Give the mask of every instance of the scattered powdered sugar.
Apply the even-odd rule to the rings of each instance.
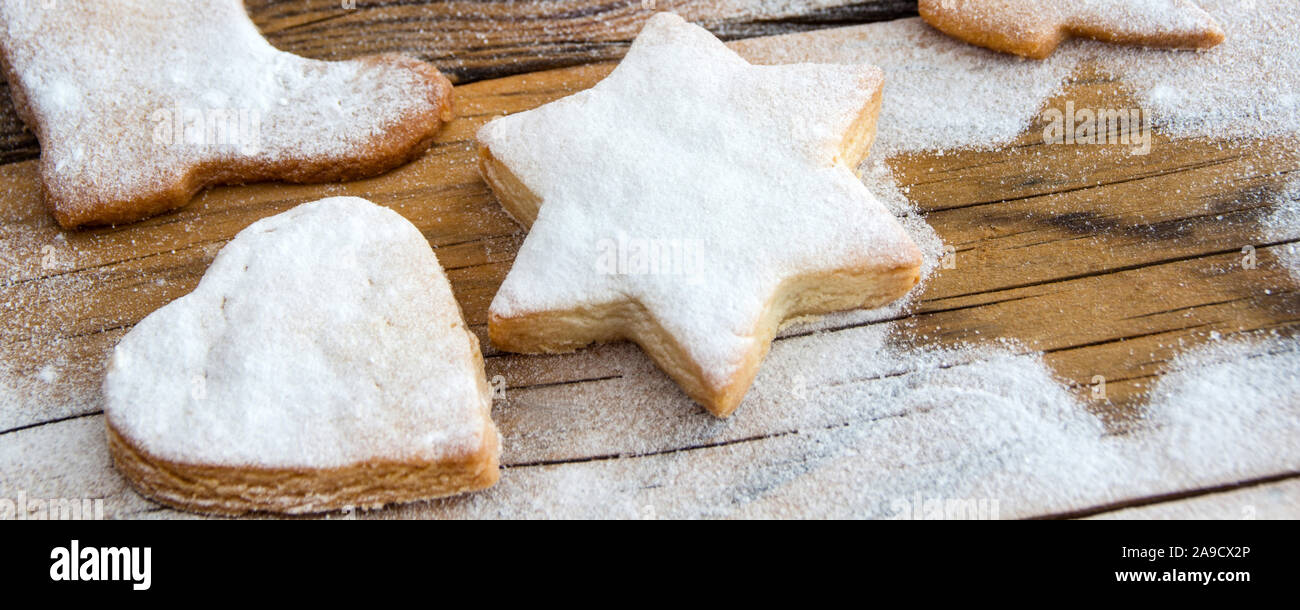
[[[398,515],[456,517],[686,518],[691,517],[832,517],[933,518],[930,506],[937,502],[942,517],[1020,517],[1072,513],[1147,496],[1232,483],[1300,467],[1300,367],[1300,342],[1285,338],[1214,340],[1179,357],[1153,391],[1145,427],[1115,436],[1055,378],[1041,356],[1013,344],[943,347],[905,345],[888,323],[843,331],[844,336],[814,335],[777,342],[744,408],[724,425],[690,410],[689,400],[666,391],[652,376],[629,375],[577,397],[549,387],[517,394],[496,416],[505,423],[507,471],[498,487],[481,494],[404,508]],[[580,463],[548,463],[551,448],[561,441],[570,449],[608,457]],[[844,350],[847,335],[861,350]],[[549,427],[529,426],[545,417]]]
[[[103,370],[98,361],[83,363],[68,355],[41,362],[33,362],[30,353],[35,352],[58,353],[59,346],[27,340],[0,348],[0,432],[52,419],[93,412],[99,409],[97,386]]]
[[[747,19],[769,19],[773,20],[800,16],[824,10],[842,7],[846,4],[846,0],[706,0],[691,2],[682,2],[680,7],[675,4],[670,8],[692,22],[714,19],[740,18]]]
[[[1103,520],[1158,520],[1162,521],[1179,520],[1287,520],[1295,518],[1295,507],[1300,505],[1300,480],[1294,478],[1277,482],[1254,485],[1212,493],[1175,502],[1156,503],[1103,513],[1091,518]]]
[[[1075,512],[1152,495],[1223,485],[1300,467],[1300,447],[1291,441],[1300,434],[1300,342],[1285,338],[1213,340],[1178,357],[1152,391],[1144,428],[1109,436],[1100,421],[1055,378],[1040,356],[1013,344],[942,347],[907,345],[888,323],[847,330],[861,350],[848,353],[833,335],[813,335],[778,341],[752,392],[754,400],[725,423],[699,411],[628,345],[604,346],[594,358],[627,360],[627,375],[601,384],[585,384],[581,396],[558,386],[516,391],[495,411],[505,437],[507,470],[498,486],[480,493],[361,515],[385,517],[649,518],[744,517],[1010,518]],[[6,472],[43,472],[0,482],[0,491],[79,497],[84,488],[108,495],[111,516],[139,511],[142,503],[120,490],[105,456],[66,457],[57,463],[31,463],[32,455],[60,449],[48,442],[97,438],[100,424],[96,418],[13,434],[0,445],[0,464]],[[547,456],[572,452],[601,457],[574,463]]]
[[[94,269],[71,272],[77,253],[32,195],[7,193],[5,217],[0,223],[0,318],[4,321],[0,326],[0,431],[98,410],[98,385],[102,377],[102,350],[89,353],[82,347],[93,338],[74,345],[63,339],[86,313],[85,301],[78,296],[92,293],[105,279]],[[35,216],[38,220],[32,224],[17,216]],[[110,330],[103,336],[118,336]]]
[[[1247,338],[1218,339],[1179,354],[1152,388],[1144,416],[1149,429],[1135,435],[1138,443],[1132,459],[1155,471],[1168,472],[1172,482],[1193,481],[1200,472],[1223,470],[1245,476],[1300,470],[1300,376],[1300,341],[1293,337],[1268,336],[1255,340]],[[1266,461],[1270,471],[1258,472],[1261,461]]]
[[[194,167],[237,159],[263,165],[308,157],[348,159],[401,121],[434,111],[424,76],[411,69],[386,62],[324,62],[305,59],[275,49],[262,37],[247,15],[241,1],[127,0],[116,2],[62,2],[54,9],[41,2],[6,2],[0,5],[0,43],[28,101],[42,149],[42,173],[54,199],[72,201],[124,201],[170,191]]]
[[[1274,210],[1265,222],[1264,239],[1268,241],[1291,241],[1277,247],[1277,260],[1282,267],[1287,269],[1296,282],[1300,284],[1300,244],[1294,240],[1300,239],[1300,181],[1294,181],[1277,197]]]
[[[125,478],[116,473],[104,435],[104,422],[101,416],[87,416],[29,429],[7,433],[0,437],[0,520],[11,519],[15,516],[7,512],[6,501],[28,505],[28,518],[41,519],[61,499],[70,499],[78,509],[82,499],[102,500],[104,517],[116,518],[157,507],[131,490]]]
[[[885,73],[884,98],[874,150],[884,157],[918,150],[990,147],[1009,141],[1022,133],[1042,104],[1074,69],[1073,64],[1057,61],[1038,62],[1000,54],[954,40],[914,18],[808,34],[799,34],[735,42],[733,46],[743,57],[761,64],[780,64],[796,62],[867,63],[881,67]]]
[[[431,461],[476,452],[492,429],[481,362],[448,283],[427,241],[413,225],[392,211],[358,198],[334,198],[304,205],[257,222],[240,232],[220,253],[194,291],[147,316],[116,346],[104,384],[105,415],[118,432],[149,454],[181,463],[273,467],[339,467],[375,459]]]
[[[1081,55],[1096,53],[1096,62],[1119,76],[1125,85],[1134,89],[1141,103],[1152,110],[1164,133],[1174,137],[1259,138],[1300,135],[1300,49],[1300,3],[1245,0],[1198,0],[1223,25],[1227,38],[1221,45],[1202,53],[1159,52],[1091,43],[1078,49]]]
[[[653,375],[627,376],[557,409],[553,388],[515,396],[496,416],[506,424],[506,464],[545,464],[548,450],[562,430],[570,449],[598,448],[605,455],[635,456],[573,464],[509,467],[498,487],[484,493],[406,510],[458,517],[587,517],[614,518],[895,516],[898,501],[916,496],[1024,498],[1025,507],[1004,506],[1000,517],[1034,513],[1056,502],[1078,501],[1069,477],[1082,455],[1096,468],[1119,471],[1118,456],[1098,448],[1105,431],[1098,420],[1079,407],[1038,356],[1017,354],[1008,346],[921,348],[895,344],[891,324],[875,324],[831,334],[815,334],[776,342],[743,408],[723,425],[690,409],[688,398],[664,390]],[[526,426],[543,415],[552,422],[553,435]],[[601,403],[598,411],[584,411],[579,404]],[[541,416],[526,412],[541,407]]]

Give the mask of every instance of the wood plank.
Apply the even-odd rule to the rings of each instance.
[[[1294,334],[1300,326],[1300,300],[1294,280],[1274,262],[1277,249],[1300,241],[1300,231],[1261,242],[1261,222],[1300,164],[1295,142],[1172,141],[1158,134],[1151,155],[1138,164],[1102,149],[1042,146],[1035,127],[1005,150],[919,154],[889,160],[896,179],[945,242],[957,247],[956,266],[934,275],[909,311],[890,324],[850,316],[830,318],[831,332],[815,335],[798,326],[784,332],[751,397],[734,419],[719,423],[695,407],[632,346],[610,344],[555,358],[488,353],[488,375],[506,378],[509,398],[493,411],[505,438],[507,471],[500,489],[485,496],[408,507],[367,516],[473,516],[541,514],[529,496],[567,481],[577,486],[622,475],[612,498],[634,515],[649,505],[657,516],[783,515],[795,510],[811,473],[835,465],[837,454],[819,452],[807,439],[869,429],[882,419],[924,421],[924,412],[891,412],[875,404],[849,404],[847,409],[789,409],[789,362],[820,348],[825,359],[884,338],[927,349],[1012,338],[1023,352],[1043,351],[1052,370],[1086,399],[1095,374],[1108,378],[1109,399],[1089,404],[1117,434],[1142,406],[1144,393],[1177,353],[1209,336],[1266,331]],[[1,300],[10,307],[0,328],[0,361],[34,384],[31,404],[0,406],[0,464],[31,492],[53,497],[83,497],[92,489],[112,496],[115,515],[150,510],[125,489],[102,455],[98,389],[104,358],[120,335],[146,314],[193,288],[217,249],[245,225],[303,202],[339,193],[362,196],[393,208],[416,224],[436,249],[471,325],[481,332],[489,302],[523,238],[476,174],[472,133],[492,116],[524,110],[592,85],[609,71],[609,63],[476,82],[456,89],[458,114],[425,157],[382,177],[341,185],[291,186],[269,184],[213,189],[183,210],[121,229],[62,234],[40,207],[32,161],[0,167]],[[1289,467],[1263,456],[1257,462],[1156,484],[1061,498],[1038,495],[1007,499],[1003,517],[1055,514],[1275,475]],[[1068,98],[1114,108],[1130,102],[1121,84],[1085,71],[1050,106]],[[853,396],[883,382],[876,378],[844,379],[818,399]],[[85,459],[33,463],[23,449],[48,443]],[[1242,269],[1238,254],[1246,244],[1258,247],[1258,268]],[[594,507],[557,500],[548,510],[577,516]],[[908,471],[941,473],[948,459]],[[17,484],[6,475],[0,494]]]
[[[351,9],[337,0],[250,0],[246,3],[254,21],[276,47],[311,58],[338,60],[371,53],[402,52],[432,62],[459,83],[619,58],[649,16],[658,11],[674,11],[728,39],[777,34],[840,25],[886,20],[916,14],[916,3],[903,0],[816,0],[804,2],[783,2],[767,0],[624,0],[606,3],[589,0],[557,0],[540,2],[419,0],[399,3],[358,0]]]

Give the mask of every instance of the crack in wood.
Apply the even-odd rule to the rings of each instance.
[[[1047,514],[1030,518],[1035,520],[1080,519],[1132,508],[1175,502],[1192,498],[1228,492],[1280,482],[1300,477],[1300,470],[1282,473],[1215,486],[1154,495],[1095,506],[1078,510]]]
[[[932,302],[942,301],[1020,289],[1036,287],[1071,281],[1121,273],[1194,260],[1230,254],[1240,254],[1240,249],[1230,249],[1192,254],[1146,262],[1126,265],[1090,272],[1070,275],[1033,282],[992,288],[955,295],[935,298]],[[1264,249],[1293,244],[1300,243],[1300,238],[1270,242],[1257,245],[1257,249]]]

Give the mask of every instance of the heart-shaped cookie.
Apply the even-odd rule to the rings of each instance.
[[[333,198],[307,204],[255,223],[239,233],[219,254],[195,290],[147,316],[123,338],[113,353],[104,387],[109,442],[116,464],[142,493],[170,506],[207,513],[234,514],[255,511],[297,513],[379,505],[442,496],[491,486],[498,478],[498,436],[489,415],[491,399],[476,338],[467,330],[449,285],[429,245],[417,229],[393,211],[356,198]]]

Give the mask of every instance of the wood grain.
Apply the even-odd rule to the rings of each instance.
[[[351,9],[338,0],[311,0],[295,2],[251,0],[246,2],[251,16],[276,47],[308,57],[335,61],[369,53],[402,52],[430,61],[461,83],[621,57],[647,18],[656,11],[674,11],[728,39],[792,32],[846,24],[886,20],[916,13],[916,3],[903,0],[818,0],[806,2],[715,0],[624,0],[604,3],[590,0],[557,0],[534,2],[503,0],[475,1],[356,1]]]
[[[1292,335],[1300,328],[1300,297],[1291,275],[1274,263],[1277,250],[1300,241],[1300,231],[1261,242],[1261,222],[1300,165],[1297,142],[1173,141],[1157,133],[1151,155],[1138,162],[1107,148],[1044,146],[1036,125],[1003,150],[916,154],[889,160],[897,180],[945,242],[956,247],[955,267],[937,272],[909,312],[895,317],[892,337],[921,347],[1013,340],[1025,351],[1042,351],[1053,370],[1119,435],[1145,402],[1145,392],[1180,351],[1204,342],[1211,332],[1228,335],[1270,332]],[[0,165],[0,300],[6,308],[0,330],[0,362],[29,382],[30,403],[0,407],[0,494],[19,488],[48,497],[107,497],[113,516],[180,516],[151,507],[125,487],[104,454],[98,388],[105,358],[114,343],[143,316],[192,289],[219,247],[250,222],[324,196],[352,194],[389,206],[415,223],[434,246],[470,323],[482,336],[488,304],[524,236],[493,199],[474,167],[472,135],[493,116],[525,110],[590,86],[613,67],[603,63],[476,82],[456,89],[458,114],[425,157],[382,177],[340,185],[255,185],[206,191],[189,208],[128,227],[63,234],[42,209],[32,161]],[[719,493],[708,501],[734,501],[747,482],[737,479],[725,494],[708,478],[661,480],[664,467],[720,477],[771,462],[806,462],[814,470],[822,459],[797,441],[802,430],[868,425],[869,420],[782,411],[776,381],[764,382],[734,419],[720,424],[697,409],[632,346],[617,343],[550,358],[488,353],[488,375],[506,378],[510,397],[493,411],[507,446],[502,490],[494,498],[536,489],[568,476],[625,475],[630,506],[676,506],[683,494]],[[1028,499],[1004,510],[1004,516],[1080,515],[1220,492],[1241,482],[1285,480],[1298,474],[1265,460],[1237,473],[1211,473],[1166,485],[1066,501]],[[1070,100],[1099,107],[1127,107],[1123,84],[1085,70],[1049,106]],[[491,516],[511,513],[482,499],[471,498],[394,509],[367,516]],[[796,482],[767,491],[753,514],[778,514],[798,501]],[[882,322],[844,324],[824,335],[852,340]],[[796,330],[784,332],[773,355],[810,337]],[[1108,379],[1107,399],[1092,400],[1090,383],[1097,374]],[[1258,266],[1246,269],[1239,263],[1243,246],[1257,248]],[[30,448],[48,446],[58,457],[31,456]]]

